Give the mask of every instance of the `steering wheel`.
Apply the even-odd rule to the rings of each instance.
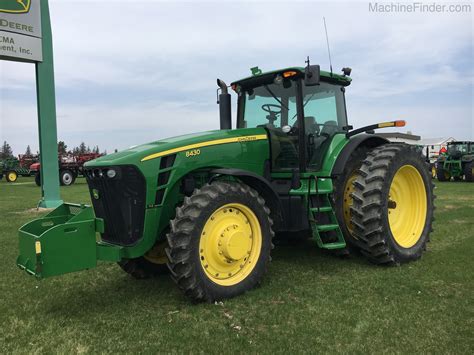
[[[263,110],[271,115],[275,115],[275,116],[281,113],[282,111],[282,107],[281,105],[271,104],[265,104],[261,106],[262,110]],[[279,110],[274,110],[275,108]]]

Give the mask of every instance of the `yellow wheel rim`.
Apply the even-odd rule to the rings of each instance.
[[[346,227],[349,232],[353,235],[353,225],[352,227],[350,208],[351,207],[353,203],[353,199],[351,195],[354,190],[354,185],[352,184],[356,181],[356,176],[355,171],[348,179],[344,188],[343,205],[344,222]]]
[[[421,237],[425,224],[427,212],[427,199],[425,185],[423,180],[418,170],[413,165],[403,165],[396,173],[393,178],[390,188],[388,204],[388,217],[391,233],[397,244],[404,248],[409,248],[415,245]]]
[[[17,174],[14,172],[10,172],[8,175],[9,181],[13,181],[12,182],[16,181],[17,177]]]
[[[436,169],[433,165],[432,170],[432,177],[435,178],[437,174],[436,173]]]
[[[167,247],[167,242],[165,241],[161,241],[163,242],[156,243],[153,248],[149,250],[145,255],[144,253],[144,258],[150,262],[156,264],[166,264],[168,261],[165,251],[166,245]]]
[[[202,267],[209,279],[218,284],[224,286],[229,286],[236,285],[249,276],[256,264],[259,258],[262,245],[262,234],[260,224],[257,217],[251,209],[244,205],[236,203],[232,203],[223,206],[216,210],[208,219],[201,233],[199,247],[200,259]]]

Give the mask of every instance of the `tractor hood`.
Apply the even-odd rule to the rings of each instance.
[[[151,160],[167,155],[186,151],[198,148],[223,144],[265,139],[267,139],[267,134],[264,128],[251,128],[247,129],[221,130],[208,131],[185,135],[168,138],[145,144],[132,147],[122,151],[97,158],[86,163],[84,167],[93,167],[129,164],[137,165],[143,162]]]

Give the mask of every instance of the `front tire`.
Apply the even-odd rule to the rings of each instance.
[[[195,190],[190,198],[186,197],[182,206],[176,209],[176,217],[171,223],[171,231],[167,236],[169,247],[167,251],[172,278],[185,295],[196,301],[212,301],[230,298],[241,294],[259,285],[266,271],[272,247],[273,232],[269,209],[257,192],[245,184],[234,182],[215,181]]]
[[[17,172],[12,170],[13,171],[8,171],[6,175],[6,181],[9,182],[15,182],[17,180],[18,176]]]
[[[451,177],[451,174],[446,170],[441,167],[438,167],[437,170],[437,177],[438,181],[442,182],[449,181],[450,181]]]
[[[368,155],[357,174],[353,196],[353,205],[351,209],[355,235],[362,244],[362,252],[371,261],[377,264],[399,264],[419,259],[426,247],[432,227],[434,205],[433,184],[429,173],[426,164],[414,147],[404,144],[386,144],[372,150]]]

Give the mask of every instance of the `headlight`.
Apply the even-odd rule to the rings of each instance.
[[[107,173],[107,177],[112,179],[113,178],[116,176],[116,171],[113,169],[108,169],[106,175]]]

